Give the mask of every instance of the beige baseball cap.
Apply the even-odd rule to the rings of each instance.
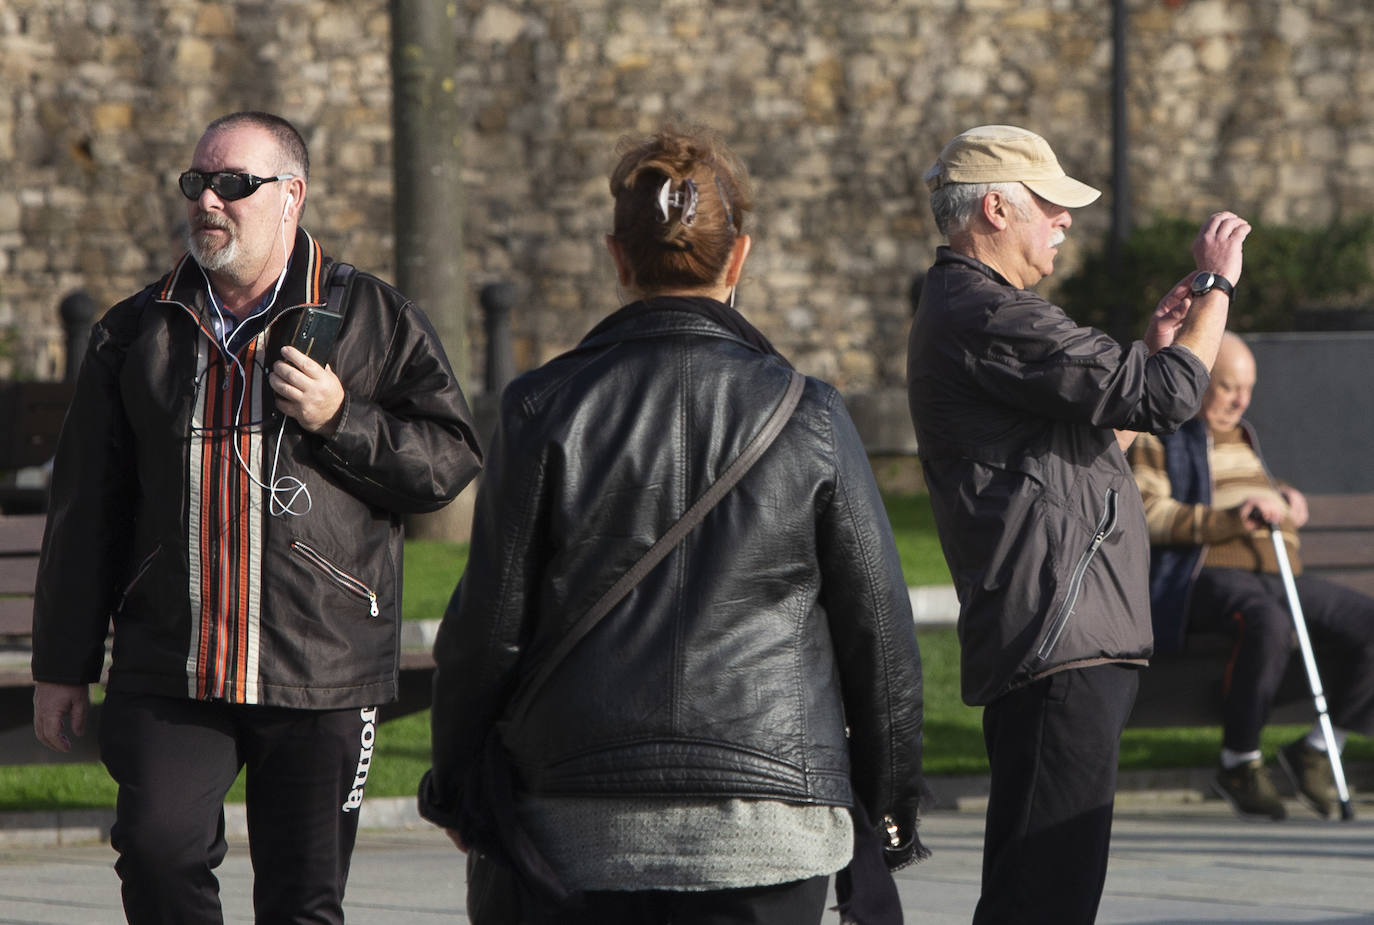
[[[1066,175],[1046,140],[1031,131],[1009,125],[986,125],[970,129],[957,136],[946,145],[935,162],[923,176],[931,192],[951,183],[991,183],[1019,181],[1040,197],[1061,207],[1076,208],[1089,205],[1101,195],[1100,191]]]

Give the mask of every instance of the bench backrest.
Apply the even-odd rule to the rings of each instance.
[[[1333,581],[1374,596],[1374,494],[1308,495],[1310,520],[1300,531],[1301,546],[1300,553],[1305,573]]]
[[[41,515],[21,515],[17,516],[0,516],[0,638],[26,637],[31,634],[34,589],[45,518]]]

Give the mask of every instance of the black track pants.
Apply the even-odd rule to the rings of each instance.
[[[104,702],[99,730],[101,758],[118,785],[116,820],[111,833],[126,916],[133,925],[149,923],[222,923],[218,881],[213,872],[225,855],[223,799],[242,767],[245,771],[246,809],[254,874],[253,899],[257,922],[281,923],[343,923],[342,900],[357,829],[358,811],[376,729],[376,710],[316,711],[238,705],[112,692]]]
[[[977,925],[1088,925],[1094,921],[1106,877],[1121,732],[1132,708],[1139,683],[1138,669],[1121,663],[1062,671],[1004,696],[985,707],[983,725],[991,772],[984,847],[982,893],[973,921]]]

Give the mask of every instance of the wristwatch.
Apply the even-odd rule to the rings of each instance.
[[[1234,297],[1234,287],[1232,283],[1221,275],[1208,271],[1200,271],[1193,277],[1190,287],[1191,296],[1198,297],[1216,289],[1221,291],[1229,297]]]

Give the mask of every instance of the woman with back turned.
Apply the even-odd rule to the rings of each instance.
[[[609,182],[616,206],[608,247],[622,286],[637,298],[596,325],[577,347],[509,385],[478,498],[469,566],[446,612],[435,648],[432,769],[421,786],[422,813],[445,827],[469,856],[469,913],[475,922],[635,923],[820,922],[832,872],[851,920],[867,922],[862,907],[896,901],[888,870],[916,859],[922,713],[920,664],[906,589],[885,513],[858,435],[833,387],[799,375],[731,304],[752,241],[741,230],[752,200],[744,167],[712,132],[671,130],[627,144]],[[754,465],[642,576],[598,618],[582,619],[769,426],[782,428]]]

